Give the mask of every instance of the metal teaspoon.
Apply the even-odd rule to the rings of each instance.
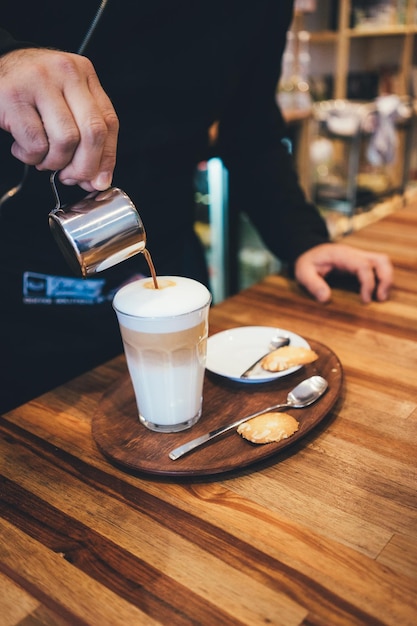
[[[309,406],[320,398],[324,393],[328,387],[328,383],[322,376],[314,375],[298,384],[293,390],[288,393],[286,403],[274,405],[250,415],[242,418],[227,426],[221,427],[198,437],[172,450],[169,454],[170,460],[176,460],[189,452],[223,434],[236,428],[241,424],[262,414],[287,408],[303,408]]]

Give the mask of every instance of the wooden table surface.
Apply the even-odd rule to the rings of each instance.
[[[388,252],[396,266],[395,286],[388,302],[363,305],[349,285],[335,289],[331,304],[323,306],[312,301],[289,279],[276,275],[211,309],[210,333],[245,325],[280,326],[327,345],[343,365],[344,381],[340,397],[324,422],[291,447],[261,463],[224,475],[177,479],[127,472],[108,462],[95,445],[91,425],[104,393],[126,373],[123,356],[1,417],[0,625],[154,625],[247,625],[268,624],[317,626],[390,624],[416,626],[417,620],[417,208],[407,207],[347,238],[352,245]]]

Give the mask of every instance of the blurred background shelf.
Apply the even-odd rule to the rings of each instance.
[[[317,0],[313,2],[296,2],[296,14],[293,24],[293,31],[306,30],[310,33],[311,53],[312,82],[329,81],[328,91],[323,98],[349,98],[349,74],[366,73],[377,73],[382,80],[374,97],[380,94],[381,89],[386,89],[385,76],[388,71],[396,76],[395,94],[417,96],[411,90],[410,79],[411,69],[417,64],[417,4],[415,0]]]

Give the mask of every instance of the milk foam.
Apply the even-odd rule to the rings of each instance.
[[[125,314],[143,317],[162,317],[179,315],[193,311],[207,304],[210,294],[206,287],[193,279],[175,276],[166,276],[157,278],[160,289],[154,289],[152,279],[146,278],[135,281],[124,286],[115,294],[114,305],[117,310]]]
[[[152,279],[147,278],[132,282],[120,289],[116,294],[113,301],[113,306],[117,313],[120,323],[127,328],[143,332],[162,333],[185,329],[197,324],[201,318],[200,310],[211,300],[211,294],[205,286],[195,280],[183,277],[173,276],[158,277],[159,289],[153,288]]]

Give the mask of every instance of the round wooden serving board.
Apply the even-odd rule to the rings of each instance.
[[[296,443],[322,421],[332,408],[340,394],[343,381],[343,373],[340,361],[329,348],[318,342],[308,339],[311,348],[318,353],[319,359],[288,376],[279,378],[271,382],[259,384],[250,384],[231,381],[206,372],[204,387],[203,413],[198,423],[190,429],[177,433],[167,434],[150,431],[139,422],[133,390],[128,373],[121,377],[103,396],[92,421],[92,435],[99,449],[106,458],[123,469],[162,476],[187,476],[212,475],[243,468],[271,456]],[[290,438],[277,443],[259,445],[248,442],[234,431],[218,438],[175,461],[171,460],[168,455],[172,449],[207,432],[267,407],[285,401],[288,392],[303,379],[318,374],[326,378],[330,385],[323,397],[311,406],[303,409],[287,409],[299,422],[299,430]]]

